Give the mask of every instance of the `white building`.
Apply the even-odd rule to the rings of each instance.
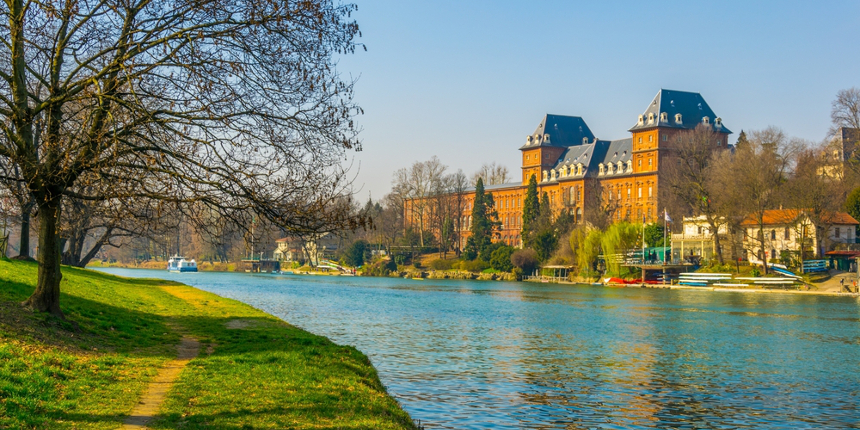
[[[750,262],[760,264],[764,258],[770,259],[779,258],[782,251],[798,251],[802,248],[812,256],[819,257],[824,255],[834,243],[856,243],[855,233],[856,227],[860,223],[848,214],[843,212],[835,212],[826,219],[826,237],[820,237],[808,215],[804,211],[796,209],[765,210],[763,219],[764,246],[763,250],[758,238],[760,229],[758,222],[754,217],[749,216],[742,221],[740,225],[744,234],[744,249],[748,251],[747,258]]]

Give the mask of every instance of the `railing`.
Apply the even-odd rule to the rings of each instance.
[[[804,260],[803,263],[803,273],[814,272],[823,272],[828,270],[827,266],[828,262],[827,260]]]

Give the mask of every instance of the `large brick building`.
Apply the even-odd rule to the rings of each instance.
[[[522,205],[529,179],[533,174],[538,181],[539,193],[547,193],[556,211],[568,210],[578,221],[582,219],[588,204],[599,204],[608,209],[612,220],[656,220],[661,207],[660,190],[660,167],[673,158],[673,145],[679,132],[693,129],[702,124],[712,127],[719,137],[713,145],[727,147],[730,132],[698,93],[667,90],[660,90],[629,131],[632,137],[618,140],[602,140],[596,137],[583,119],[579,117],[548,114],[542,120],[534,132],[527,136],[525,144],[521,147],[521,180],[514,183],[487,186],[486,190],[493,195],[501,226],[498,239],[515,246],[521,245]],[[461,228],[468,231],[474,189],[465,195]],[[406,211],[407,221],[413,223],[415,218],[407,204]]]

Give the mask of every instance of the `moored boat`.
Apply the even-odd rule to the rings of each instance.
[[[198,270],[195,259],[187,260],[183,256],[175,255],[168,260],[168,266],[167,270],[171,272],[197,272]]]

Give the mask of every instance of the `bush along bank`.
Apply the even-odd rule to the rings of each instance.
[[[147,426],[154,429],[181,428],[292,428],[415,429],[411,419],[386,392],[368,358],[354,348],[341,345],[299,329],[247,305],[179,284],[158,280],[126,279],[81,269],[63,267],[61,302],[67,321],[29,312],[18,305],[32,293],[36,278],[36,263],[0,261],[0,428],[109,429],[120,427],[162,365],[176,356],[176,346],[183,336],[196,338],[201,344],[199,355],[188,363],[167,395],[156,419]]]

